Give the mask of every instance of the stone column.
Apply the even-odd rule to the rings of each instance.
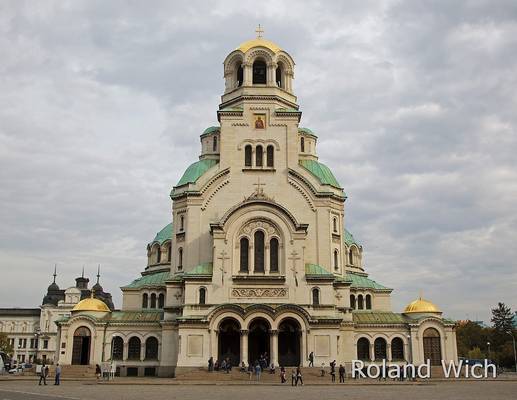
[[[248,335],[249,331],[247,330],[241,330],[240,332],[241,336],[240,345],[241,358],[241,362],[244,362],[247,366],[248,364]]]
[[[142,340],[141,344],[140,357],[140,361],[144,361],[145,359],[145,341]]]
[[[276,368],[277,365],[278,367],[278,330],[270,330],[270,362],[274,364]]]
[[[277,64],[273,62],[267,64],[267,78],[266,83],[267,81],[267,86],[276,86],[276,70]]]
[[[392,361],[392,356],[391,343],[387,343],[387,361],[390,362]]]
[[[375,359],[374,343],[370,343],[370,360],[373,362]]]
[[[214,358],[214,363],[217,359],[218,361],[218,346],[219,342],[218,340],[219,334],[219,330],[215,329],[217,330],[213,330],[212,337],[212,355]]]
[[[266,275],[269,274],[270,270],[270,263],[269,265],[270,257],[270,249],[269,242],[265,242],[264,251],[264,271]],[[267,238],[264,239],[267,240]]]
[[[124,342],[123,349],[123,360],[126,361],[128,357],[128,342],[126,342],[128,341]]]
[[[251,86],[252,84],[252,64],[246,62],[242,64],[243,70],[243,86]]]
[[[300,333],[301,338],[300,343],[301,347],[300,352],[300,362],[301,366],[305,366],[307,362],[307,344],[308,340],[307,335],[308,337],[309,331],[307,330],[302,330]]]

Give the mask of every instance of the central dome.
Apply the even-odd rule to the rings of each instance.
[[[108,306],[102,301],[98,299],[94,298],[86,298],[77,303],[72,310],[73,311],[87,311],[106,312],[110,312],[110,310]]]
[[[442,313],[435,304],[429,301],[420,298],[407,305],[405,309],[404,308],[404,313],[408,314],[409,313]]]
[[[276,53],[282,50],[281,49],[280,47],[274,43],[268,40],[266,40],[262,38],[257,38],[255,39],[249,40],[241,44],[241,45],[236,49],[242,51],[243,53],[247,52],[251,48],[260,46],[265,47]]]

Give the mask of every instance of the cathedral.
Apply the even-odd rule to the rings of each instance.
[[[172,204],[170,221],[147,246],[147,265],[139,277],[122,287],[123,303],[120,310],[116,310],[93,290],[73,307],[70,313],[57,319],[56,358],[62,365],[115,363],[120,376],[172,376],[193,367],[206,366],[210,356],[215,360],[230,359],[233,365],[253,363],[264,353],[272,364],[282,366],[307,366],[311,352],[316,366],[334,360],[349,366],[352,360],[362,360],[366,363],[390,362],[439,365],[442,360],[457,362],[455,323],[443,317],[437,306],[419,297],[400,313],[393,312],[391,306],[392,290],[369,277],[363,261],[363,247],[346,228],[346,194],[329,167],[320,161],[317,154],[317,132],[300,125],[302,116],[293,88],[295,63],[290,54],[262,36],[258,38],[243,43],[223,60],[225,87],[217,113],[218,125],[209,127],[200,135],[201,149],[199,159],[188,167],[170,193]]]

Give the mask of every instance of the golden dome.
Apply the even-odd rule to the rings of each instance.
[[[250,49],[251,48],[260,46],[265,47],[269,49],[275,53],[279,52],[281,49],[279,46],[272,42],[264,39],[262,38],[258,38],[250,40],[249,40],[241,44],[236,50],[240,50],[244,53]]]
[[[87,311],[106,312],[110,312],[110,310],[108,306],[102,301],[98,299],[90,297],[82,300],[78,303],[76,304],[72,310],[73,311]]]
[[[441,312],[436,305],[429,301],[425,300],[420,297],[420,298],[412,302],[406,306],[403,313],[441,313]]]

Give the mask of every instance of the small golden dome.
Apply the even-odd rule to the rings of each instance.
[[[106,312],[110,312],[109,307],[102,301],[98,299],[90,297],[82,300],[73,307],[72,312],[79,311],[87,311]]]
[[[281,49],[279,46],[272,42],[264,39],[262,38],[257,38],[245,42],[240,45],[236,50],[240,50],[244,53],[250,49],[254,47],[256,47],[260,46],[265,47],[269,49],[275,53],[279,52]]]
[[[441,313],[441,312],[436,305],[429,301],[425,300],[420,297],[420,298],[412,302],[406,306],[403,313]]]

